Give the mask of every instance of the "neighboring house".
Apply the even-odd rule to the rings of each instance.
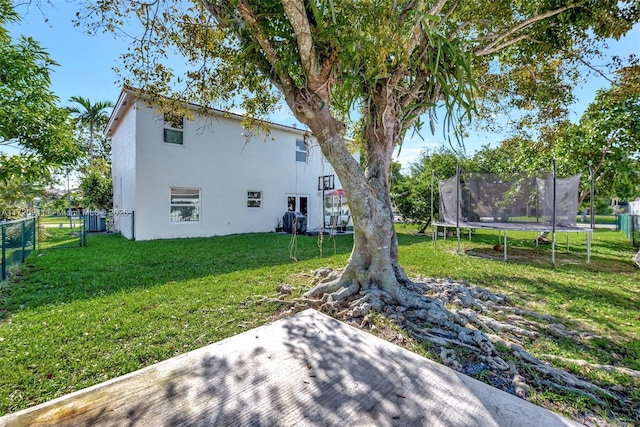
[[[201,237],[241,233],[274,231],[288,209],[306,214],[308,230],[318,230],[329,220],[323,215],[322,191],[318,189],[321,178],[332,176],[335,188],[341,187],[332,167],[323,157],[315,139],[309,133],[294,127],[270,124],[268,134],[254,134],[241,127],[241,116],[219,111],[206,116],[199,114],[199,105],[189,105],[194,118],[174,117],[161,114],[145,96],[127,88],[121,93],[104,133],[112,139],[112,172],[114,192],[114,228],[129,239],[144,240],[168,238]]]

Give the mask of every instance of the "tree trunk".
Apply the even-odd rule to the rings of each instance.
[[[374,119],[364,130],[366,170],[356,161],[347,149],[343,134],[344,126],[325,109],[307,110],[308,105],[294,107],[299,119],[309,126],[316,137],[323,152],[334,168],[346,193],[354,224],[354,244],[350,259],[342,275],[334,280],[319,284],[306,293],[306,297],[321,297],[325,294],[330,294],[330,299],[337,303],[361,296],[371,290],[373,294],[385,295],[406,306],[426,308],[424,302],[415,301],[415,295],[410,296],[405,287],[409,282],[398,260],[398,242],[394,227],[392,206],[389,188],[389,176],[392,154],[401,134],[398,110],[383,85],[376,93],[369,112]],[[375,302],[369,306],[375,310],[380,304]]]
[[[90,123],[90,134],[88,151],[89,157],[89,164],[92,165],[93,163],[93,154],[94,134],[94,124],[92,120]]]

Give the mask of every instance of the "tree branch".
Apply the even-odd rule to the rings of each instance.
[[[481,55],[486,55],[497,52],[521,41],[527,39],[531,40],[528,35],[524,34],[507,41],[505,43],[498,45],[491,49],[487,51],[480,54],[476,53],[480,56]]]
[[[415,0],[410,0],[404,7],[402,11],[399,16],[400,21],[403,22],[406,20],[409,11],[413,10],[415,5]]]
[[[305,11],[303,0],[283,0],[282,3],[288,19],[293,28],[300,55],[302,67],[308,79],[308,87],[317,94],[323,87],[327,87],[329,78],[331,74],[333,66],[337,57],[335,50],[332,50],[328,57],[323,60],[318,57],[311,32],[311,27]]]
[[[275,49],[268,38],[259,25],[256,17],[248,3],[244,0],[238,1],[238,10],[244,22],[251,27],[252,32],[262,49],[269,63],[275,72],[279,81],[282,86],[283,92],[286,96],[293,94],[295,85],[290,77],[284,70],[282,65],[284,62],[279,57]]]
[[[441,12],[448,0],[439,0],[437,4],[428,12],[430,15],[435,16],[439,14]]]
[[[503,40],[511,36],[519,31],[528,27],[539,21],[555,16],[565,11],[581,6],[577,4],[571,4],[560,8],[551,10],[532,17],[524,21],[507,31],[497,36],[495,40],[487,46],[475,52],[476,56],[482,56],[494,53],[502,46],[507,47],[511,44],[504,43],[498,46]]]
[[[414,101],[417,99],[421,90],[424,90],[424,86],[428,79],[427,73],[419,72],[412,83],[406,91],[404,95],[400,98],[399,103],[403,111]]]
[[[588,68],[596,73],[610,83],[612,84],[616,82],[603,72],[599,70],[592,65],[588,62],[581,56],[571,51],[567,51],[563,49],[558,49],[562,52],[569,56],[574,58]],[[548,44],[538,40],[530,39],[536,43],[548,45]]]
[[[285,13],[293,29],[301,59],[302,66],[305,74],[314,80],[317,76],[315,64],[316,57],[316,53],[309,23],[302,0],[282,0]]]

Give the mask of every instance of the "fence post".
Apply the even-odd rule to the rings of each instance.
[[[21,237],[22,249],[22,253],[21,262],[24,263],[25,261],[26,240],[25,231],[26,219],[24,219],[21,224]]]
[[[80,245],[81,247],[85,247],[86,245],[86,221],[83,217],[83,224],[82,228]]]
[[[2,250],[2,260],[1,275],[3,282],[6,278],[6,228],[5,224],[2,224],[1,227]]]

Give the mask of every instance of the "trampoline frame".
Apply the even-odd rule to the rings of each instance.
[[[537,224],[534,226],[527,226],[527,224],[515,223],[475,223],[462,222],[457,225],[444,222],[432,223],[432,238],[434,250],[437,246],[438,232],[440,227],[444,228],[443,240],[446,240],[447,228],[455,228],[458,243],[457,252],[460,253],[461,247],[461,229],[469,229],[469,240],[471,240],[472,229],[480,229],[499,230],[499,239],[502,237],[503,255],[503,260],[507,261],[507,231],[535,231],[536,235],[541,232],[551,232],[552,263],[555,264],[556,233],[566,233],[566,242],[567,254],[569,251],[569,233],[586,233],[587,258],[586,262],[590,264],[591,252],[591,245],[593,229],[589,228],[574,227],[559,227],[554,231],[549,225]],[[538,247],[538,242],[536,237],[536,247]],[[500,232],[504,232],[501,237]]]

